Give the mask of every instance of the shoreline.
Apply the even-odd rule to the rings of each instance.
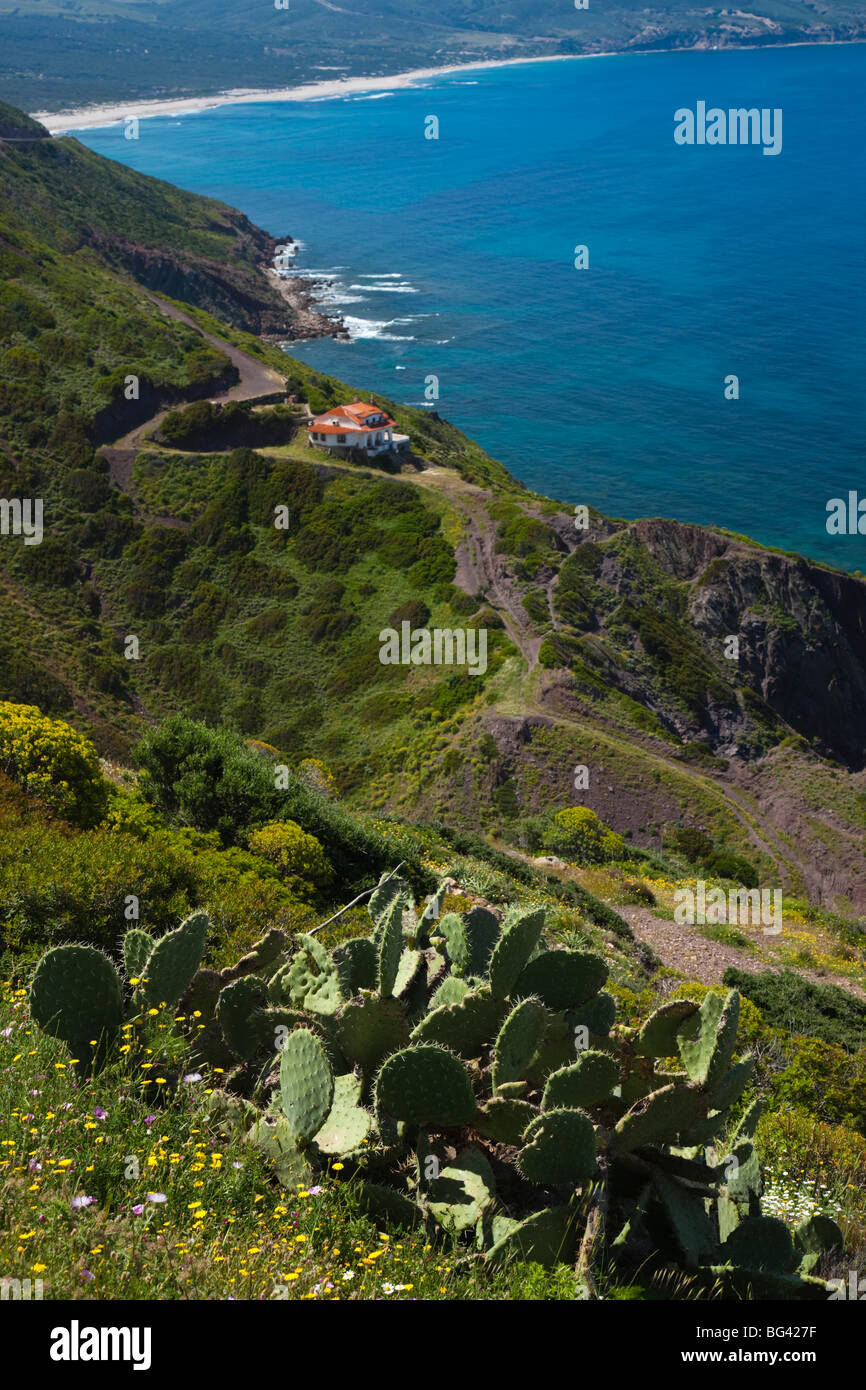
[[[122,105],[114,103],[82,108],[66,113],[33,113],[33,119],[39,120],[54,135],[77,129],[101,128],[121,123],[126,119],[192,114],[232,105],[338,99],[347,95],[412,87],[416,83],[461,72],[520,65],[574,60],[584,58],[618,56],[614,53],[575,55],[548,55],[529,58],[490,60],[432,68],[415,69],[386,76],[321,80],[292,87],[271,89],[232,89],[207,96],[181,98],[147,99]]]
[[[54,136],[77,130],[106,128],[132,118],[145,119],[163,116],[192,115],[226,106],[275,102],[300,102],[314,100],[330,100],[361,93],[406,89],[425,81],[461,73],[542,63],[584,61],[601,58],[656,55],[662,53],[760,51],[777,48],[851,46],[866,40],[806,41],[782,44],[715,46],[697,45],[691,48],[673,49],[616,50],[594,53],[542,55],[533,57],[487,60],[411,70],[386,76],[323,80],[286,88],[268,89],[234,89],[197,97],[144,99],[124,104],[108,103],[59,113],[43,112],[28,113]]]

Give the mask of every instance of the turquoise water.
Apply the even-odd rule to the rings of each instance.
[[[844,567],[866,567],[866,537],[827,535],[826,501],[857,487],[866,496],[864,373],[866,362],[866,276],[863,253],[866,200],[862,131],[866,114],[866,46],[828,46],[755,51],[636,55],[475,71],[432,80],[418,89],[300,103],[253,104],[141,122],[138,141],[124,140],[121,126],[84,133],[86,144],[133,167],[236,205],[271,232],[301,239],[300,265],[327,275],[325,302],[347,317],[355,342],[310,342],[292,350],[317,367],[406,403],[422,404],[435,376],[439,398],[426,403],[465,430],[531,488],[570,502],[587,502],[617,516],[662,515],[721,525]],[[783,151],[769,157],[757,146],[679,146],[673,139],[675,110],[711,106],[783,109]],[[725,377],[739,377],[739,400],[725,400]],[[576,245],[588,246],[589,269],[574,269]],[[426,116],[439,119],[439,140],[424,139]]]

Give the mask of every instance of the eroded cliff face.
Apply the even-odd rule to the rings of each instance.
[[[259,335],[290,338],[293,334],[293,315],[290,306],[264,275],[242,264],[233,266],[205,258],[106,237],[94,231],[86,240],[105,262],[121,270],[143,287],[167,297],[199,307],[237,328]],[[279,243],[261,232],[254,249],[264,265]]]
[[[657,518],[625,524],[594,517],[589,530],[578,534],[560,515],[548,521],[557,549],[569,551],[554,571],[542,567],[526,587],[548,602],[553,624],[547,628],[550,649],[542,664],[572,673],[572,701],[592,701],[612,688],[643,707],[661,730],[681,741],[702,743],[711,754],[748,760],[761,756],[787,736],[800,735],[817,751],[857,770],[866,765],[866,582],[795,556],[769,551],[709,529]],[[569,703],[568,689],[560,683],[546,702]],[[514,577],[514,562],[497,561]]]
[[[675,578],[688,584],[687,617],[708,651],[717,654],[730,634],[739,637],[738,671],[743,683],[776,716],[827,753],[857,770],[866,763],[866,582],[797,557],[758,549],[713,533],[668,522],[642,522],[634,528],[651,555]]]

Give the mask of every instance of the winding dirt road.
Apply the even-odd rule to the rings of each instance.
[[[191,316],[157,295],[148,292],[147,296],[166,316],[194,329],[201,338],[227,356],[238,371],[239,377],[237,383],[227,390],[207,398],[213,403],[248,400],[263,396],[285,392],[285,379],[276,371],[242,350],[201,328]],[[168,407],[134,428],[111,445],[101,448],[100,452],[108,461],[111,480],[123,492],[130,492],[132,468],[136,456],[147,437],[173,407]]]

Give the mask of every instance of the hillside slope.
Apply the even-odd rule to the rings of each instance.
[[[483,830],[518,849],[533,849],[533,817],[578,801],[647,850],[660,847],[676,827],[690,827],[752,865],[759,878],[847,914],[866,907],[863,853],[866,824],[866,587],[861,580],[716,530],[661,520],[626,522],[590,511],[581,530],[569,505],[530,493],[444,420],[382,400],[414,442],[410,459],[380,469],[330,460],[305,444],[304,413],[357,394],[252,336],[275,309],[262,264],[271,241],[237,212],[127,171],[68,140],[48,143],[32,123],[6,109],[0,139],[0,248],[5,278],[0,305],[0,496],[44,499],[46,538],[36,547],[5,535],[0,544],[0,698],[37,704],[87,729],[104,755],[121,761],[148,723],[178,710],[275,745],[287,758],[323,757],[356,804]],[[380,632],[407,621],[413,629],[473,627],[488,634],[485,671],[381,664]],[[256,370],[276,386],[283,379],[294,402],[247,406]],[[167,289],[152,274],[155,263],[180,267]],[[289,529],[274,528],[276,507],[288,507]],[[139,399],[125,399],[128,377],[139,377]],[[576,790],[575,767],[586,767],[589,783]]]

